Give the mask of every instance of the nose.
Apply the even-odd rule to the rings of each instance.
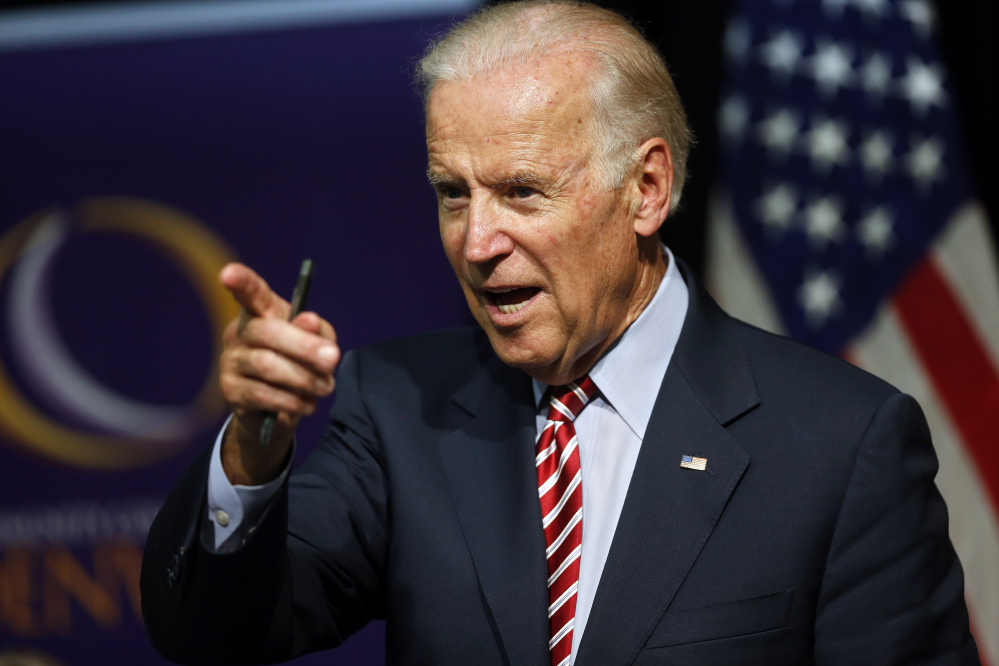
[[[467,228],[464,249],[464,259],[471,264],[482,264],[512,253],[514,248],[513,240],[507,233],[502,212],[495,208],[488,199],[482,198],[478,199],[473,195],[468,208]]]

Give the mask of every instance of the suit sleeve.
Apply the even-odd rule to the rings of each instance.
[[[977,649],[969,631],[962,569],[948,537],[947,508],[933,482],[938,467],[925,420],[916,402],[908,396],[896,393],[882,404],[873,417],[862,438],[834,532],[817,607],[815,630],[815,663],[820,664],[979,664]]]
[[[307,652],[338,645],[372,617],[382,615],[382,575],[388,543],[386,483],[373,429],[361,399],[357,355],[346,354],[338,374],[338,390],[330,427],[304,467],[282,488],[260,525],[248,536],[240,550],[226,554],[210,552],[202,546],[197,529],[205,509],[210,448],[200,455],[176,485],[154,522],[146,543],[141,578],[142,607],[151,642],[164,657],[182,664],[259,664],[285,660]]]

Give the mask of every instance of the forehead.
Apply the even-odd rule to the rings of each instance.
[[[510,160],[525,157],[560,161],[590,147],[587,132],[590,121],[591,107],[589,94],[591,65],[583,55],[570,53],[543,57],[529,62],[481,74],[469,79],[437,84],[427,104],[427,143],[432,169],[436,162],[471,152],[482,157],[501,149]]]

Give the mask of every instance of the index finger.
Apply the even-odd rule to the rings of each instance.
[[[221,270],[219,277],[221,282],[232,294],[245,311],[254,316],[282,318],[286,319],[290,311],[290,304],[271,289],[265,280],[249,267],[239,263],[229,263]]]

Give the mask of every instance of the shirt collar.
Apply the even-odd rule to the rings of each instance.
[[[666,246],[662,246],[667,263],[667,271],[651,302],[619,339],[596,363],[589,373],[604,399],[616,411],[639,438],[643,438],[663,379],[676,345],[688,307],[688,291],[671,252]],[[550,385],[533,379],[535,401],[539,405]]]

